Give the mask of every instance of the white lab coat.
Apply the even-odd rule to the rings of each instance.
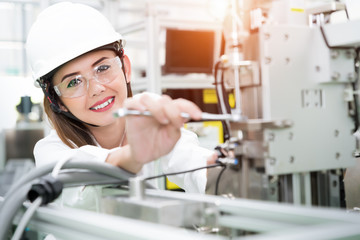
[[[181,137],[171,152],[167,155],[156,161],[144,165],[142,169],[138,174],[145,177],[157,175],[163,173],[177,172],[205,166],[207,158],[214,152],[199,146],[197,137],[193,132],[183,129],[181,131]],[[71,157],[78,160],[95,161],[105,162],[108,155],[113,150],[105,149],[99,146],[91,146],[89,145],[74,149],[72,149],[62,142],[55,130],[52,130],[49,135],[38,142],[34,148],[34,154],[36,166],[40,166],[52,162],[56,162],[67,157]],[[100,205],[99,200],[101,193],[100,188],[96,187],[80,187],[68,189],[62,194],[62,204],[68,206],[79,207],[99,211]],[[197,171],[168,177],[170,181],[176,184],[187,192],[205,193],[206,181],[206,169]]]

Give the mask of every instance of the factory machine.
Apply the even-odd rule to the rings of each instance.
[[[224,148],[234,152],[235,157],[239,159],[238,177],[240,184],[236,185],[239,197],[322,206],[345,207],[345,192],[348,207],[353,207],[360,202],[354,198],[353,192],[359,188],[350,189],[343,185],[344,181],[356,181],[353,176],[346,176],[344,169],[355,165],[357,154],[357,142],[356,137],[359,125],[358,113],[359,109],[358,97],[359,71],[359,39],[356,31],[359,21],[349,19],[356,7],[348,1],[354,9],[348,10],[345,3],[331,2],[305,5],[305,1],[279,1],[256,3],[233,1],[233,6],[224,22],[225,53],[215,67],[215,84],[221,112],[239,115],[242,120],[238,122],[224,122],[225,140]],[[227,103],[227,95],[230,91],[235,93],[235,107],[231,109]],[[250,13],[246,11],[250,7]]]
[[[308,5],[303,1],[245,1],[232,1],[227,16],[224,20],[225,51],[215,64],[214,71],[215,87],[221,116],[233,116],[222,119],[225,142],[218,147],[223,162],[217,165],[228,171],[220,179],[228,179],[226,192],[221,185],[216,186],[219,196],[193,194],[152,189],[147,183],[147,179],[142,179],[107,164],[79,162],[72,160],[35,169],[14,184],[1,200],[0,219],[0,238],[4,239],[10,231],[14,239],[19,239],[23,233],[30,239],[272,239],[360,239],[360,231],[358,227],[360,223],[358,192],[356,173],[346,174],[346,170],[356,167],[359,119],[359,104],[358,100],[359,70],[360,21],[352,18],[352,10],[356,9],[356,1],[339,2],[329,1]],[[63,188],[80,185],[103,185],[99,212],[45,205],[56,199]],[[229,92],[235,95],[235,106],[231,107],[228,101]],[[11,232],[13,224],[17,227]]]

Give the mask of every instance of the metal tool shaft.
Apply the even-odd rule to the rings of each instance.
[[[203,112],[201,117],[201,121],[220,121],[225,120],[234,121],[238,121],[242,118],[239,116],[228,114],[215,114]],[[114,117],[118,118],[132,115],[135,116],[152,116],[150,112],[146,111],[132,110],[124,108],[121,108],[114,112]],[[187,119],[191,119],[189,114],[182,111],[181,116],[182,117]]]

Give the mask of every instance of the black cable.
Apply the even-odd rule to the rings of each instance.
[[[221,61],[217,61],[214,67],[214,82],[217,98],[217,106],[220,113],[225,114],[230,113],[231,111],[230,106],[228,100],[228,95],[225,89],[224,82],[224,77],[223,68],[219,65],[221,65]],[[223,133],[224,141],[228,140],[230,137],[230,127],[226,121],[222,120]],[[220,81],[218,81],[218,72],[221,71],[221,74]],[[221,101],[224,105],[225,109],[221,106]]]
[[[349,18],[348,10],[347,9],[347,5],[345,3],[345,11],[347,19],[347,20],[351,20]]]
[[[14,183],[6,193],[3,201],[0,206],[0,239],[6,239],[5,237],[19,208],[21,207],[23,202],[27,199],[27,194],[32,185],[33,181],[37,181],[41,177],[51,172],[56,164],[57,163],[50,163],[40,167],[35,168]],[[72,160],[72,161],[66,163],[63,167],[65,169],[84,169],[107,175],[111,177],[117,178],[122,181],[126,180],[135,175],[120,168],[104,163],[94,161],[88,162]]]
[[[183,171],[177,172],[167,173],[159,175],[149,177],[142,179],[145,181],[157,178],[169,176],[174,175],[182,174],[199,170],[203,169],[212,168],[220,166],[222,166],[225,164],[219,163],[217,164],[208,165],[206,166],[197,168]]]
[[[356,132],[358,130],[359,126],[359,114],[358,107],[359,96],[356,94],[355,94],[358,89],[358,79],[357,80],[357,81],[351,83],[352,88],[354,93],[353,95],[354,101],[354,115],[353,115],[355,126],[354,132]],[[356,51],[356,55],[354,63],[355,72],[358,78],[359,78],[360,70],[359,72],[360,65],[359,67],[360,61],[360,48],[357,48]]]
[[[125,170],[106,163],[98,162],[95,161],[87,162],[76,160],[72,160],[64,164],[63,169],[86,169],[97,173],[101,173],[111,177],[117,178],[121,180],[127,180],[131,177],[133,177],[136,175]],[[35,179],[39,178],[52,172],[52,171],[56,164],[56,162],[50,163],[43,166],[32,169],[30,172],[23,176],[17,181],[12,184],[10,188],[5,195],[5,199],[15,192],[23,185]],[[1,211],[1,205],[0,208]]]
[[[357,90],[356,83],[352,83],[352,88],[354,92],[353,96],[354,100],[353,102],[354,104],[354,115],[353,113],[354,124],[355,124],[353,132],[356,132],[358,130],[359,126],[359,120],[358,103],[359,99],[358,101],[359,95],[358,97],[355,93]]]
[[[219,174],[218,175],[216,182],[215,189],[215,195],[218,195],[218,188],[220,180],[221,177],[226,168],[226,165],[222,164],[220,165],[223,167]]]

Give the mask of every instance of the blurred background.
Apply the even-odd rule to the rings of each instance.
[[[233,113],[250,120],[255,119],[256,123],[249,121],[244,126],[232,125],[220,122],[189,123],[186,127],[198,134],[202,146],[212,149],[225,143],[232,148],[243,162],[229,179],[232,185],[229,191],[240,197],[331,206],[344,207],[344,169],[355,166],[357,154],[358,105],[358,52],[360,39],[356,26],[360,10],[358,1],[310,0],[168,0],[84,0],[72,1],[90,5],[102,12],[126,39],[125,53],[129,56],[132,64],[132,88],[134,93],[146,91],[167,94],[174,98],[182,97],[195,102],[204,111],[212,113]],[[43,94],[40,88],[35,87],[25,52],[26,37],[32,24],[43,8],[61,1],[49,0],[1,0],[0,5],[0,107],[1,111],[0,130],[0,170],[4,170],[9,160],[15,160],[8,170],[15,176],[14,171],[20,167],[19,176],[33,166],[32,150],[35,143],[49,132],[50,127],[45,118],[42,106]],[[3,174],[3,183],[8,178]],[[322,192],[324,184],[327,190]]]

